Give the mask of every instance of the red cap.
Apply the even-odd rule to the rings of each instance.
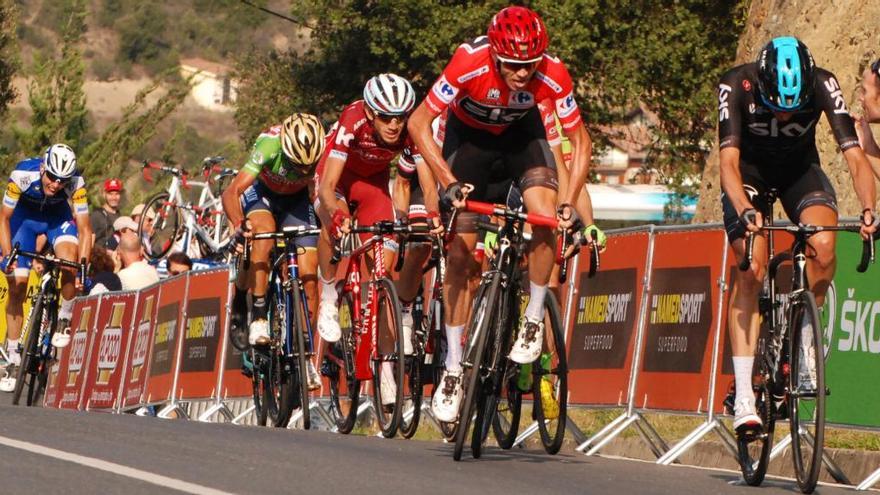
[[[104,191],[107,192],[117,191],[120,192],[123,190],[123,186],[121,180],[115,178],[111,178],[104,181]]]

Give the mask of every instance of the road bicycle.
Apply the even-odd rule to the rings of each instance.
[[[342,332],[340,340],[334,344],[326,355],[327,360],[326,373],[330,379],[330,412],[340,433],[351,433],[357,419],[361,381],[372,380],[373,406],[382,435],[389,439],[396,434],[402,415],[404,390],[407,386],[405,379],[405,359],[402,335],[400,302],[394,285],[384,266],[384,246],[389,236],[427,233],[428,226],[399,224],[391,221],[381,221],[369,226],[357,226],[351,229],[351,235],[345,236],[334,244],[333,262],[338,263],[345,252],[341,247],[346,238],[353,239],[356,234],[368,234],[372,236],[348,253],[349,260],[339,298],[339,321]],[[361,271],[366,253],[372,251],[373,270],[362,288]],[[362,301],[362,289],[366,290],[366,300]]]
[[[276,241],[267,295],[270,342],[267,346],[253,346],[244,354],[253,384],[253,392],[256,415],[260,425],[265,426],[269,420],[275,427],[286,427],[295,408],[301,408],[302,429],[310,429],[310,391],[308,387],[308,361],[313,359],[313,337],[306,295],[299,274],[298,258],[300,251],[295,244],[297,239],[321,234],[319,228],[300,226],[288,226],[276,232],[254,234],[247,242],[270,239]],[[242,262],[244,267],[248,267],[250,250],[248,245],[244,250]]]
[[[815,489],[822,465],[824,437],[826,396],[831,393],[825,386],[823,334],[817,305],[806,274],[808,239],[815,234],[831,231],[860,232],[860,225],[819,226],[805,225],[776,226],[772,224],[772,209],[761,230],[768,233],[769,258],[763,291],[759,297],[759,311],[768,332],[758,350],[753,386],[756,397],[756,410],[764,425],[759,431],[738,433],[737,440],[741,472],[748,485],[757,486],[763,482],[770,460],[776,421],[788,419],[790,424],[792,459],[799,489],[809,494]],[[783,263],[790,263],[792,271],[791,290],[788,294],[779,294],[776,285],[776,276]],[[795,236],[790,252],[775,254],[773,238],[777,231],[787,232]],[[856,270],[863,273],[874,259],[873,241],[864,241],[862,258]],[[745,255],[738,268],[742,271],[748,270],[752,264],[754,235],[749,237]],[[766,193],[767,204],[772,205],[776,198],[775,192]]]
[[[31,406],[39,404],[46,387],[49,370],[55,358],[56,351],[52,344],[52,337],[56,331],[58,312],[60,301],[60,284],[62,267],[77,270],[81,285],[84,285],[87,271],[85,259],[80,263],[60,259],[51,254],[43,255],[39,253],[21,250],[17,242],[8,259],[7,267],[11,267],[18,257],[25,256],[42,262],[45,266],[41,279],[39,291],[33,296],[32,305],[23,327],[21,362],[18,368],[12,403],[18,406],[23,392],[27,386],[26,405]]]
[[[525,224],[557,228],[556,218],[520,212],[503,206],[467,200],[465,207],[467,211],[495,217],[504,221],[501,227],[480,223],[481,228],[497,230],[497,244],[488,270],[482,275],[466,330],[466,339],[462,361],[464,398],[459,414],[453,457],[459,461],[469,434],[472,456],[479,458],[490,430],[494,430],[502,446],[515,439],[521,398],[510,393],[516,386],[511,383],[519,374],[520,366],[508,359],[513,334],[523,307],[526,290],[520,264],[527,250]],[[564,437],[567,409],[567,364],[561,315],[558,302],[549,292],[545,302],[545,336],[540,357],[532,364],[532,392],[534,396],[533,412],[538,423],[545,449],[551,453],[557,453]],[[568,247],[568,237],[564,235],[556,253],[565,274],[565,256],[577,251]],[[598,249],[591,257],[592,272],[598,265]],[[542,394],[542,384],[546,380],[549,393]],[[473,419],[473,429],[468,428]]]
[[[203,181],[190,181],[188,172],[184,169],[147,161],[143,161],[143,173],[146,180],[152,181],[151,171],[155,170],[171,175],[171,182],[166,190],[153,196],[146,202],[144,211],[152,213],[152,217],[146,213],[141,216],[138,226],[138,234],[147,256],[154,261],[163,258],[174,247],[196,258],[217,258],[226,253],[225,247],[229,243],[231,232],[222,206],[221,193],[226,180],[237,175],[236,170],[219,166],[226,159],[222,157],[209,157],[204,159],[202,167]],[[182,190],[189,190],[195,187],[198,194],[198,200],[194,203],[185,199]]]

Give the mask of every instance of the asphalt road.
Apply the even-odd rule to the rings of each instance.
[[[387,493],[439,494],[616,494],[799,494],[791,480],[767,480],[760,491],[740,484],[738,473],[682,467],[663,467],[644,462],[583,456],[572,452],[550,457],[538,451],[488,449],[481,459],[452,462],[450,444],[339,435],[325,432],[284,430],[109,414],[49,410],[0,405],[0,492],[9,494],[84,493],[156,494],[161,493],[313,493],[326,495]],[[820,486],[818,494],[853,493],[840,488]],[[9,404],[4,396],[0,404]]]

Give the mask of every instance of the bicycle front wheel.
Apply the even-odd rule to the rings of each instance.
[[[48,313],[41,293],[36,297],[28,317],[27,323],[24,327],[26,334],[21,354],[21,362],[18,368],[14,390],[12,404],[19,405],[25,385],[28,384],[29,392],[26,402],[28,406],[32,406],[32,395],[40,365],[39,350],[39,340],[44,320],[47,320]]]
[[[301,410],[301,423],[303,429],[310,430],[310,395],[307,366],[310,356],[305,334],[308,328],[306,324],[307,312],[301,289],[298,283],[293,283],[291,288],[294,326],[292,330],[295,344],[293,351],[296,364],[299,399]]]
[[[376,329],[378,336],[377,340],[379,349],[375,349],[375,357],[373,361],[373,401],[380,429],[384,438],[392,438],[396,433],[401,419],[404,387],[405,356],[404,356],[400,305],[394,285],[388,278],[382,278],[374,282],[376,291],[377,302]],[[387,347],[384,353],[382,347]]]
[[[824,375],[824,349],[817,306],[814,295],[808,291],[803,291],[792,306],[789,346],[790,366],[788,393],[792,446],[792,458],[799,488],[804,493],[812,493],[815,489],[822,465],[825,418],[825,401],[826,393]]]
[[[286,428],[298,398],[295,387],[291,360],[285,355],[284,340],[292,320],[293,305],[289,293],[279,287],[268,298],[271,335],[271,345],[265,349],[268,364],[267,377],[268,382],[264,389],[270,396],[263,401],[276,407],[268,409],[273,426]]]
[[[506,354],[510,346],[509,340],[514,331],[514,327],[518,319],[521,306],[520,290],[511,290],[506,293],[506,302],[496,327],[496,342],[499,337],[506,337],[506,341],[499,345],[499,352],[504,352],[505,356],[501,356],[503,374],[499,376],[500,384],[495,388],[494,413],[492,419],[492,428],[499,447],[503,449],[510,449],[513,445],[519,430],[522,400],[522,392],[519,381],[522,367],[507,358]]]
[[[356,423],[360,394],[360,382],[355,377],[355,356],[356,344],[355,325],[356,317],[354,309],[353,294],[349,292],[343,292],[340,298],[339,309],[339,321],[341,329],[341,337],[339,341],[332,345],[324,359],[323,372],[329,377],[330,399],[330,414],[333,418],[338,432],[344,434],[351,433]]]
[[[543,446],[548,454],[555,455],[560,449],[564,438],[567,414],[567,362],[563,328],[558,299],[553,292],[547,291],[544,303],[544,319],[545,327],[543,348],[539,361],[533,364],[533,382],[534,410]]]
[[[138,227],[138,234],[146,255],[152,260],[158,260],[165,256],[171,249],[178,236],[181,221],[180,217],[181,213],[175,201],[170,201],[168,193],[160,193],[150,199],[146,204],[144,211],[156,213],[152,225],[146,224],[147,214],[142,215]]]

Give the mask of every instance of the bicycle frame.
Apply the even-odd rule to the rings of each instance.
[[[308,309],[307,298],[299,275],[298,250],[292,239],[286,241],[284,251],[278,258],[275,264],[277,270],[279,262],[286,261],[287,267],[286,273],[280,277],[271,278],[276,285],[276,290],[281,290],[289,294],[290,290],[291,284],[296,283],[300,285],[300,291],[302,307],[306,310],[306,316],[305,321],[307,333],[307,339],[306,344],[308,348],[304,351],[310,355],[313,351],[313,333],[311,325],[311,320],[308,313]],[[294,325],[292,321],[292,306],[286,305],[285,311],[286,331],[283,350],[286,357],[292,357],[294,352],[293,345],[294,340],[293,331]]]
[[[374,377],[370,365],[370,359],[378,356],[378,333],[376,328],[377,324],[378,302],[374,281],[387,276],[384,264],[384,236],[376,234],[351,253],[344,284],[343,291],[350,292],[353,296],[354,315],[360,315],[359,323],[354,328],[356,336],[355,377],[359,380],[369,380]],[[369,282],[366,302],[362,304],[361,297],[361,276],[362,258],[369,249],[373,250],[374,262],[373,276]],[[370,346],[363,345],[369,341]]]

